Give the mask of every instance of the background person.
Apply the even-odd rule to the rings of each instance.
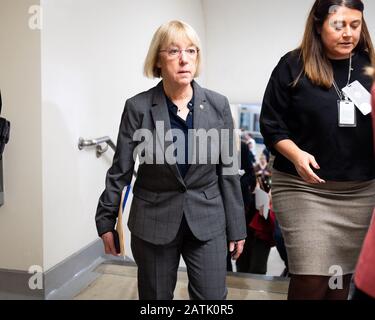
[[[255,165],[254,169],[257,179],[259,179],[261,183],[266,189],[270,190],[271,188],[271,182],[272,176],[266,156],[264,153],[261,153],[259,157],[259,162]]]
[[[248,132],[244,132],[242,136],[242,137],[246,144],[250,152],[250,160],[253,165],[256,163],[256,142],[252,135]]]
[[[251,245],[252,243],[253,233],[249,226],[250,223],[254,215],[256,210],[255,205],[255,199],[254,190],[256,186],[256,178],[253,166],[251,162],[251,153],[245,141],[241,139],[240,144],[241,152],[240,157],[241,161],[241,165],[240,167],[243,173],[240,179],[242,196],[244,204],[244,211],[246,224],[247,236],[245,244],[241,255],[236,261],[236,271],[245,273],[250,272],[250,267],[253,255],[253,249]],[[227,263],[227,271],[233,271],[231,260],[231,255],[229,252]]]
[[[300,47],[282,57],[272,74],[264,96],[260,120],[261,132],[268,147],[276,154],[272,174],[272,184],[273,206],[284,237],[288,258],[288,265],[291,278],[288,295],[288,299],[347,299],[350,282],[365,234],[368,228],[375,203],[375,169],[371,116],[363,114],[355,107],[356,122],[350,127],[342,127],[343,117],[339,118],[339,107],[346,99],[341,89],[357,79],[368,91],[371,87],[372,79],[363,73],[364,68],[375,61],[373,45],[363,16],[364,6],[361,0],[316,0],[308,17],[303,40]],[[333,266],[339,266],[343,273],[343,290],[330,290],[329,283]]]

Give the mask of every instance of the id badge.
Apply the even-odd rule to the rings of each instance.
[[[354,103],[350,101],[342,100],[338,100],[338,107],[339,123],[339,127],[356,127],[356,111]]]
[[[344,88],[342,90],[349,99],[354,102],[355,106],[361,111],[363,115],[367,115],[371,113],[371,94],[363,86],[360,82],[356,80]]]

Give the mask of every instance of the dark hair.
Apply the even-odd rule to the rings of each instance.
[[[302,60],[303,60],[304,68],[300,74],[294,82],[295,86],[304,72],[314,84],[327,88],[330,88],[333,83],[333,73],[332,66],[324,51],[323,44],[321,38],[320,31],[333,6],[343,6],[351,9],[360,10],[363,14],[364,8],[364,3],[360,0],[316,0],[311,10],[307,20],[303,39],[299,48]],[[374,49],[364,16],[362,19],[362,28],[359,42],[355,50],[358,51],[367,53],[370,59],[372,64],[375,64],[375,54]]]

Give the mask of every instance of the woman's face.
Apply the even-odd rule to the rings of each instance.
[[[159,60],[156,66],[161,69],[161,75],[164,81],[166,81],[174,86],[182,86],[189,85],[194,78],[196,72],[198,51],[196,47],[187,39],[182,39],[172,43],[168,46],[163,46],[159,55]]]
[[[362,28],[362,12],[358,10],[352,9],[342,6],[333,6],[331,11],[324,23],[321,30],[321,38],[328,58],[333,59],[343,59],[348,58],[351,52],[352,52],[359,42]]]

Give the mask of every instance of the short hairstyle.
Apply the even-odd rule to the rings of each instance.
[[[330,13],[330,8],[337,6],[341,6],[361,11],[363,14],[364,8],[364,3],[360,0],[316,0],[311,10],[307,20],[304,36],[301,44],[299,48],[301,51],[301,56],[303,60],[304,68],[300,74],[294,82],[295,86],[303,74],[306,74],[309,79],[315,84],[329,89],[333,83],[333,72],[332,67],[327,57],[324,53],[323,45],[319,31]],[[374,49],[364,16],[362,19],[362,28],[359,42],[357,47],[353,50],[366,53],[369,57],[373,65],[375,62],[375,54]]]
[[[153,36],[145,61],[144,66],[144,75],[149,78],[161,78],[161,69],[157,67],[157,63],[159,58],[159,52],[163,46],[168,46],[180,39],[188,39],[198,50],[196,61],[196,72],[194,76],[195,77],[199,76],[201,67],[201,46],[199,38],[196,32],[191,26],[184,22],[178,20],[174,20],[164,24],[159,27]]]

